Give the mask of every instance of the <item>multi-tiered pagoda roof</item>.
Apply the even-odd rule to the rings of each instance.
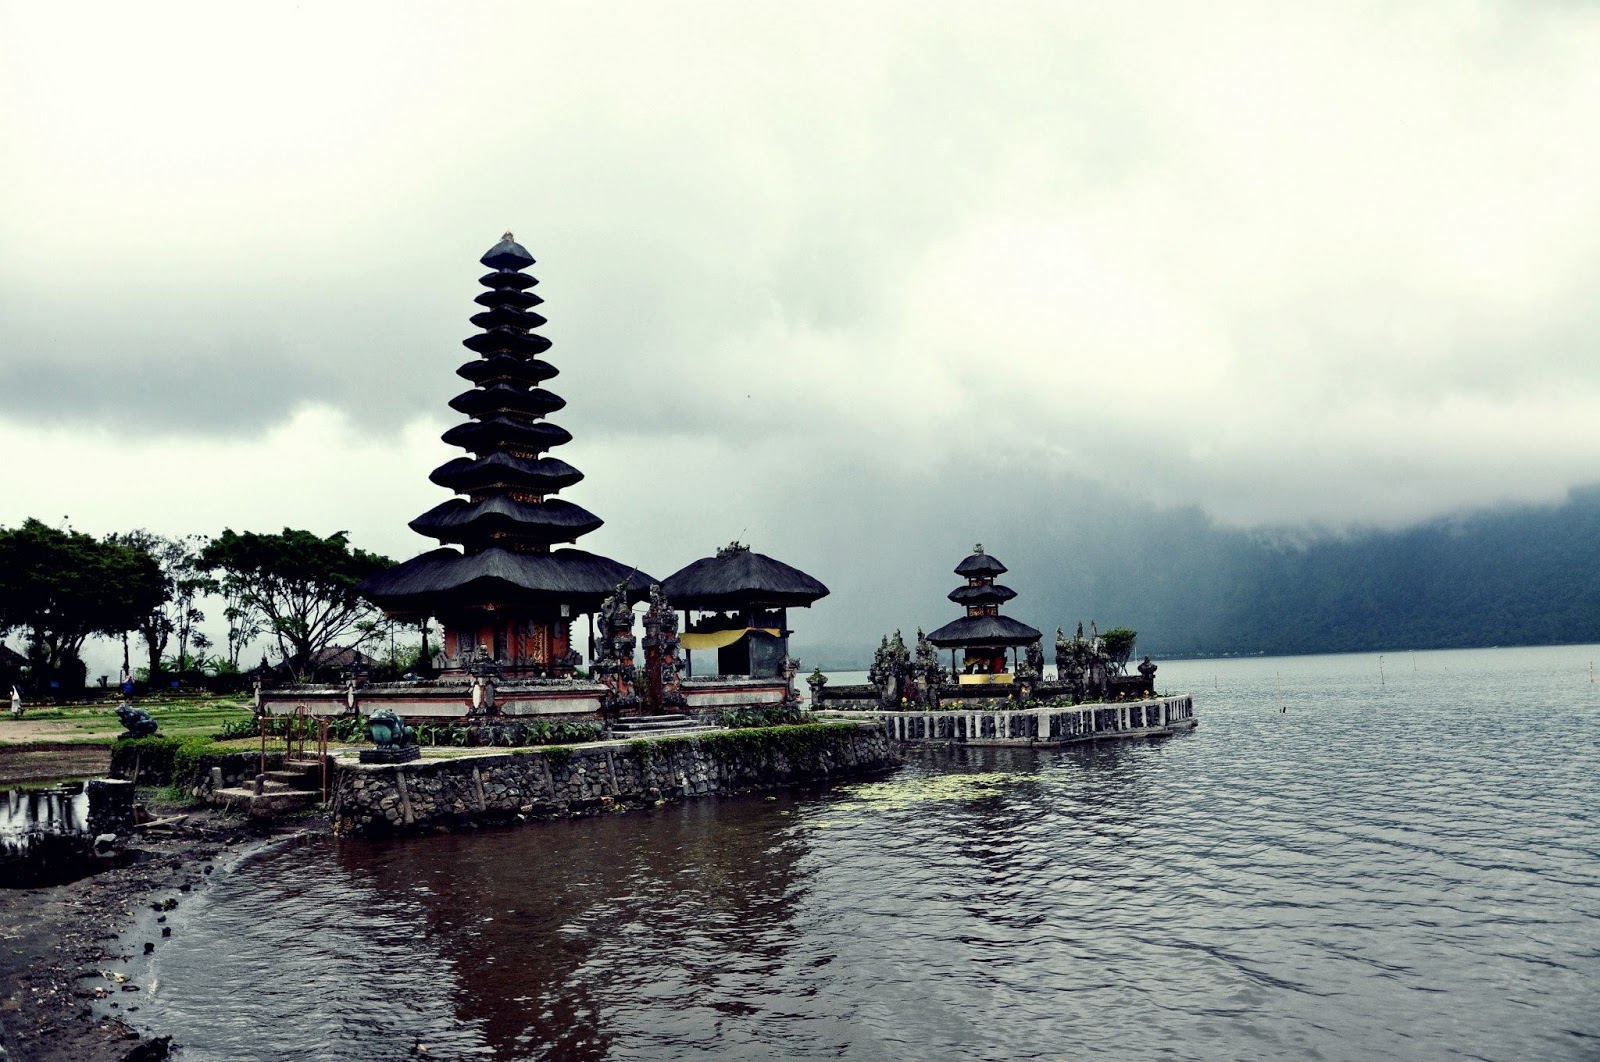
[[[474,299],[484,309],[470,318],[481,330],[463,343],[478,356],[456,372],[474,386],[451,400],[449,406],[471,419],[443,433],[442,440],[467,452],[433,470],[429,479],[459,495],[418,516],[409,526],[444,545],[365,581],[360,589],[390,614],[427,614],[522,605],[565,604],[574,612],[591,611],[622,582],[641,597],[652,579],[631,566],[575,548],[557,548],[601,527],[603,521],[587,509],[553,495],[584,478],[575,467],[547,452],[572,440],[570,433],[546,418],[564,407],[565,401],[542,385],[559,371],[543,358],[552,342],[535,331],[547,321],[532,309],[544,301],[531,291],[538,281],[524,272],[536,260],[508,234],[480,259],[492,271],[479,279],[486,290]]]
[[[948,599],[965,607],[966,615],[942,626],[927,635],[927,640],[939,647],[1005,647],[1028,645],[1040,639],[1040,631],[1010,617],[999,615],[999,605],[1017,596],[1011,588],[995,583],[995,578],[1007,571],[1006,566],[979,546],[953,570],[968,581],[948,594]]]

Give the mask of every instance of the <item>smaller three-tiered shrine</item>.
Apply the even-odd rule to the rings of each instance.
[[[1016,596],[1015,591],[994,581],[1008,568],[980,545],[953,570],[967,581],[948,595],[948,599],[964,607],[966,615],[940,627],[925,636],[933,646],[951,649],[951,670],[961,684],[1009,683],[1014,677],[1007,667],[1006,655],[1009,648],[1015,657],[1017,648],[1036,644],[1042,636],[1035,628],[999,613],[1000,605]],[[964,651],[961,660],[957,661],[957,649]]]

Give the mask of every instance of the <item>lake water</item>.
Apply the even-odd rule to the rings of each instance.
[[[1161,689],[1195,693],[1200,730],[1164,741],[1061,750],[918,752],[894,775],[824,790],[679,804],[625,815],[401,841],[307,843],[240,866],[177,910],[175,936],[157,950],[138,1017],[186,1045],[182,1059],[395,1059],[419,1057],[509,1059],[1600,1059],[1600,687],[1589,680],[1595,646],[1384,655],[1377,655],[1170,662],[1158,674]]]

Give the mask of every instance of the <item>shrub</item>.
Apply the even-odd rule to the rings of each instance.
[[[217,750],[211,737],[170,737],[157,734],[149,737],[121,739],[113,747],[111,773],[114,777],[126,778],[140,784],[173,786],[184,789],[197,783],[203,772],[203,759]]]
[[[732,729],[740,729],[802,724],[806,721],[806,715],[800,707],[795,705],[776,705],[767,707],[729,709],[718,712],[717,720],[720,725]]]

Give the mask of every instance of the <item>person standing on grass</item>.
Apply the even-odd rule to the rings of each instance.
[[[11,715],[15,718],[20,719],[23,713],[23,707],[22,700],[19,688],[15,684],[11,688],[11,698],[10,703]]]

